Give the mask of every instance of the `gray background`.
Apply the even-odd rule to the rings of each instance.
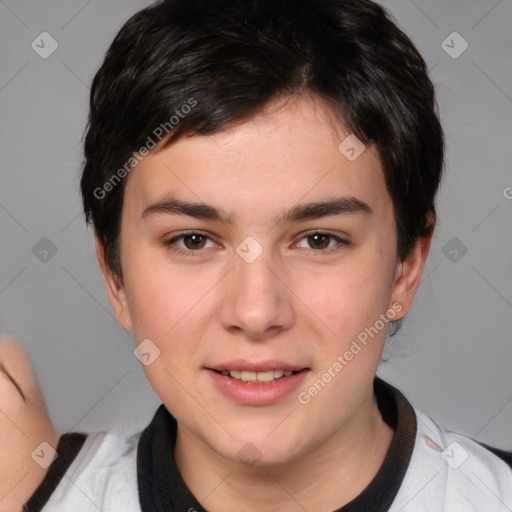
[[[133,352],[132,334],[121,329],[111,312],[95,255],[92,232],[84,226],[78,192],[78,179],[81,162],[81,140],[85,126],[90,83],[112,38],[127,18],[149,2],[138,0],[0,0],[0,331],[20,338],[30,355],[58,431],[108,429],[132,433],[147,423],[160,402],[147,383]],[[440,112],[447,139],[447,175],[438,199],[439,223],[420,289],[400,334],[390,341],[380,374],[403,390],[412,403],[444,425],[499,447],[512,449],[512,229],[512,118],[512,3],[508,0],[394,0],[383,2],[425,57],[438,91]],[[30,46],[40,33],[48,32],[60,45],[51,56],[43,60]],[[46,236],[58,251],[42,261],[33,253],[49,247],[48,241],[38,242]],[[456,59],[443,49],[458,53],[463,47],[453,32],[458,32],[470,46]]]

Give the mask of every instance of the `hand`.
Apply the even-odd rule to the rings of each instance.
[[[32,458],[32,454],[42,442],[48,443],[53,449],[57,448],[59,436],[51,424],[41,392],[37,384],[29,359],[22,346],[12,338],[0,336],[0,507],[0,512],[22,512],[24,505],[42,481],[48,469],[43,468],[36,462],[37,458]]]

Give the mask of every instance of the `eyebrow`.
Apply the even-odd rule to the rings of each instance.
[[[288,210],[280,213],[272,220],[277,224],[290,223],[342,214],[372,214],[373,212],[370,206],[364,202],[354,197],[336,197],[322,201],[299,204]],[[237,221],[237,217],[232,213],[228,214],[225,210],[204,203],[188,202],[172,197],[168,197],[145,208],[141,216],[142,219],[158,214],[177,215],[185,215],[197,218],[218,221],[227,225],[234,225]]]

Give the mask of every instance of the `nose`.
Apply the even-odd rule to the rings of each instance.
[[[254,340],[265,340],[292,326],[295,319],[295,313],[293,301],[293,293],[287,284],[282,267],[278,261],[273,261],[270,255],[265,250],[259,257],[251,262],[245,260],[236,253],[234,260],[234,267],[227,277],[228,281],[219,311],[220,319],[222,326],[233,333],[242,333],[248,338]]]

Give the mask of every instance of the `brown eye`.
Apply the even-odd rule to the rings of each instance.
[[[206,242],[206,237],[202,235],[198,234],[192,234],[190,235],[185,235],[182,237],[185,247],[192,250],[197,249],[202,249]]]
[[[297,244],[300,247],[314,253],[327,254],[339,250],[343,244],[349,246],[349,242],[329,232],[325,232],[313,231],[314,232],[305,233]],[[305,240],[306,244],[303,244]]]
[[[199,256],[207,252],[208,249],[215,247],[215,243],[209,235],[200,232],[190,231],[188,232],[184,232],[170,239],[163,242],[164,246],[169,250],[177,254],[187,256]]]
[[[312,248],[317,249],[324,249],[328,247],[330,239],[330,235],[319,233],[311,235],[310,235],[306,238],[308,238],[308,242]]]

